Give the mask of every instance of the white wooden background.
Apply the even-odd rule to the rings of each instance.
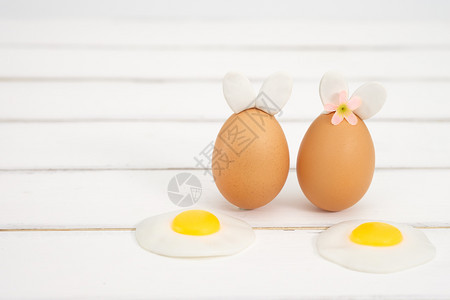
[[[312,20],[162,20],[149,19],[29,20],[0,19],[0,295],[1,299],[195,298],[417,298],[450,299],[450,88],[450,22],[441,18],[437,20],[316,21]],[[291,172],[281,194],[269,205],[253,211],[240,211],[224,200],[204,170],[197,169],[193,158],[214,139],[224,121],[231,113],[222,96],[221,77],[231,69],[243,71],[253,79],[256,87],[271,72],[284,69],[295,76],[294,93],[279,119],[287,137],[291,153]],[[364,81],[374,79],[384,83],[390,97],[380,113],[367,123],[376,147],[376,169],[372,186],[360,203],[343,212],[329,213],[318,210],[305,199],[298,185],[294,168],[299,145],[308,126],[321,109],[317,85],[322,74],[329,69],[338,69],[348,75],[352,91]],[[168,199],[166,189],[171,177],[183,171],[191,172],[201,179],[204,189],[197,207],[215,210],[244,219],[256,229],[257,243],[243,253],[227,258],[191,260],[164,258],[144,251],[135,242],[133,229],[139,221],[149,216],[177,209]],[[382,219],[410,224],[422,229],[437,248],[437,257],[426,265],[399,273],[384,275],[353,272],[325,261],[314,250],[315,237],[326,227],[341,221],[355,218]]]

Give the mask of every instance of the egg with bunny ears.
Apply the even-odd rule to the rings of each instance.
[[[282,72],[272,74],[264,82],[258,94],[255,93],[251,84],[247,77],[237,72],[230,72],[225,75],[223,82],[223,91],[225,99],[234,113],[226,121],[220,130],[216,139],[212,159],[212,171],[216,185],[221,193],[229,202],[242,209],[254,209],[265,205],[272,201],[280,192],[286,181],[289,170],[289,154],[288,145],[283,130],[274,115],[279,113],[290,97],[293,84],[292,77]]]
[[[371,136],[363,120],[367,119],[375,115],[382,107],[386,98],[386,91],[381,84],[374,82],[366,83],[361,86],[349,97],[347,81],[339,73],[329,72],[322,77],[319,90],[324,110],[312,123],[304,136],[299,149],[297,160],[297,177],[302,190],[307,199],[319,208],[329,211],[339,211],[350,207],[357,203],[365,194],[371,184],[375,165],[375,151]]]

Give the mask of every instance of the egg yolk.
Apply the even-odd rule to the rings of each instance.
[[[172,223],[172,229],[176,232],[181,234],[199,236],[207,235],[212,234],[220,230],[220,225],[219,221],[217,217],[211,213],[203,210],[189,210],[181,213],[177,215],[174,219]]]
[[[353,230],[350,236],[350,240],[355,243],[358,244],[370,246],[376,246],[380,247],[391,246],[398,244],[404,239],[400,231],[395,227],[391,225],[385,223],[379,222],[368,222],[360,225]]]

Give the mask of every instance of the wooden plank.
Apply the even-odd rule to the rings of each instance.
[[[34,123],[0,123],[0,169],[37,169],[96,168],[189,168],[199,167],[194,158],[214,140],[223,122],[92,122],[70,123]],[[446,122],[427,123],[405,122],[369,122],[368,126],[373,138],[377,153],[377,166],[385,168],[390,167],[439,167],[450,167],[450,141],[447,137],[450,129],[450,123]],[[291,167],[295,167],[296,158],[301,140],[311,122],[282,122],[282,126],[288,141],[291,158]]]
[[[108,19],[58,20],[52,19],[25,20],[2,19],[0,23],[0,46],[41,47],[55,46],[62,47],[158,47],[162,46],[175,47],[249,47],[307,47],[328,48],[337,47],[341,48],[356,47],[421,47],[450,46],[450,38],[447,30],[449,22],[432,20],[424,21],[367,21],[361,22],[357,20],[280,20],[269,22],[265,20],[245,19],[229,21],[225,20],[164,20]]]
[[[40,2],[30,1],[24,5],[20,2],[9,2],[4,4],[0,13],[0,17],[23,19],[56,18],[120,18],[144,20],[149,19],[175,19],[240,20],[255,19],[269,21],[275,18],[286,19],[320,19],[336,21],[341,20],[358,20],[363,24],[369,20],[393,20],[397,21],[412,20],[447,20],[449,8],[448,2],[444,0],[434,1],[433,5],[420,1],[399,2],[394,4],[389,0],[380,0],[374,3],[355,0],[342,1],[337,8],[333,0],[324,0],[319,3],[303,0],[284,0],[281,6],[276,0],[252,0],[241,3],[236,1],[230,3],[218,1],[197,1],[188,2],[181,0],[172,0],[162,6],[151,1],[137,1],[132,6],[128,0],[116,0],[113,5],[107,5],[101,0],[91,0],[88,7],[84,2],[73,0],[63,1],[41,0]]]
[[[134,228],[139,221],[149,216],[180,209],[169,200],[167,193],[167,187],[171,178],[180,172],[189,172],[198,177],[202,185],[202,195],[195,207],[216,211],[244,219],[255,227],[322,227],[350,219],[372,219],[389,220],[418,226],[435,227],[450,226],[450,202],[448,202],[450,170],[376,170],[372,184],[368,192],[360,202],[351,208],[338,213],[325,212],[315,208],[303,195],[298,184],[295,171],[290,172],[287,182],[279,195],[269,205],[250,211],[237,209],[223,198],[209,175],[203,171],[181,170],[169,171],[82,171],[36,172],[0,172],[0,229],[41,228]]]
[[[0,82],[0,121],[35,120],[189,120],[225,120],[231,112],[223,97],[221,81],[217,81],[148,83],[138,82]],[[447,96],[450,86],[448,82],[388,82],[383,83],[388,91],[388,99],[385,106],[374,118],[380,120],[392,119],[409,120],[450,119],[450,103]],[[322,109],[318,94],[318,80],[316,81],[296,81],[291,98],[279,118],[283,120],[313,120]],[[353,91],[364,82],[352,81],[350,87]],[[255,90],[261,86],[261,81],[256,81]]]
[[[140,248],[135,241],[133,232],[42,232],[0,233],[0,255],[6,259],[0,260],[0,287],[3,297],[10,299],[49,299],[66,297],[75,298],[131,298],[135,299],[146,298],[158,299],[167,298],[276,298],[317,299],[342,297],[347,299],[352,298],[377,299],[383,298],[408,299],[449,299],[450,293],[447,285],[450,279],[450,230],[423,230],[438,250],[436,258],[427,264],[401,272],[381,275],[351,271],[324,260],[315,251],[314,242],[319,231],[256,231],[257,239],[255,244],[240,254],[230,257],[207,259],[175,259],[154,255]]]
[[[264,50],[260,51],[246,50],[199,50],[185,49],[181,51],[172,49],[156,50],[139,49],[135,50],[107,50],[35,49],[0,49],[0,76],[4,79],[51,79],[55,80],[68,79],[131,79],[154,80],[183,79],[221,79],[228,70],[240,70],[253,78],[263,78],[278,70],[284,70],[290,73],[297,79],[306,79],[319,80],[323,73],[331,69],[342,70],[351,79],[357,78],[361,80],[372,79],[391,80],[400,78],[405,79],[446,80],[450,78],[450,56],[448,50],[427,50],[421,49],[405,51],[386,50],[376,51],[340,50],[322,51],[309,50],[301,51],[284,50],[276,51]]]

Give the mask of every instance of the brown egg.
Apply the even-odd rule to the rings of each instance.
[[[305,135],[300,146],[297,161],[297,174],[300,185],[305,196],[316,206],[327,211],[339,211],[350,207],[359,201],[369,188],[373,175],[375,163],[375,155],[373,143],[369,132],[364,122],[359,117],[356,125],[350,125],[345,119],[338,125],[331,125],[332,114],[320,115],[311,125]]]
[[[285,184],[289,170],[289,151],[285,136],[278,122],[275,117],[255,108],[251,108],[231,116],[222,127],[216,139],[212,166],[215,183],[222,194],[229,202],[243,209],[253,209],[265,205],[275,198]]]

